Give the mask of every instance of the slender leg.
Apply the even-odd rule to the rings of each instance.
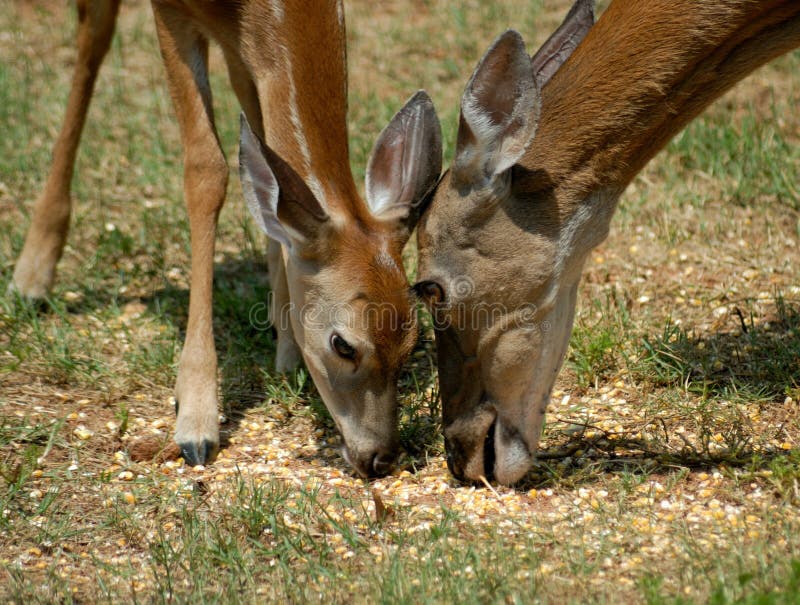
[[[228,176],[227,165],[215,131],[207,69],[208,42],[182,14],[168,5],[154,1],[152,5],[168,82],[182,136],[184,155],[184,194],[190,223],[192,252],[189,312],[185,344],[180,358],[176,389],[178,412],[175,438],[187,463],[192,465],[203,464],[214,459],[219,443],[217,380],[217,361],[213,333],[212,316],[213,260],[218,216],[224,201]]]
[[[28,231],[23,249],[17,262],[10,288],[29,298],[42,298],[47,295],[54,281],[56,265],[62,254],[69,227],[71,209],[70,188],[78,146],[90,103],[97,74],[110,45],[114,31],[120,0],[78,0],[77,59],[63,124],[52,153],[53,158],[45,187],[34,206],[31,226]]]
[[[290,299],[284,262],[282,256],[281,244],[270,239],[268,246],[268,262],[270,282],[272,292],[271,311],[271,320],[277,332],[277,345],[275,365],[278,372],[289,372],[298,366],[301,360],[301,353],[295,341],[289,318],[289,307]]]
[[[289,304],[290,300],[283,258],[280,244],[271,240],[268,245],[268,253],[267,257],[272,295],[272,302],[270,312],[272,322],[277,334],[276,369],[279,372],[291,371],[298,366],[301,360],[301,353],[295,341],[289,319]],[[263,138],[262,115],[256,88],[246,68],[239,59],[226,53],[226,60],[232,86],[247,116],[249,122],[256,130],[257,134]]]

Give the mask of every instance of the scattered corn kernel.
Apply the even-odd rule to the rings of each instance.
[[[92,437],[94,433],[82,425],[81,425],[74,429],[73,434],[79,439],[85,441]]]

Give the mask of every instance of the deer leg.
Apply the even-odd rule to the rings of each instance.
[[[294,337],[290,321],[290,298],[281,244],[271,239],[268,244],[268,263],[271,291],[272,291],[270,317],[277,334],[277,343],[275,363],[276,371],[281,372],[287,372],[293,370],[299,365],[302,358]]]
[[[120,0],[77,0],[78,18],[77,43],[78,53],[64,119],[61,130],[53,148],[52,161],[44,190],[34,205],[32,220],[9,287],[26,297],[35,299],[46,297],[55,279],[56,265],[62,254],[68,231],[71,211],[70,188],[79,143],[98,71],[109,48],[114,31]]]
[[[268,244],[268,253],[267,258],[272,296],[271,300],[270,317],[277,334],[277,347],[275,365],[278,372],[290,371],[296,368],[301,360],[301,354],[295,340],[289,319],[289,293],[281,245],[277,242],[271,240]],[[256,130],[257,135],[264,139],[262,116],[256,87],[244,64],[236,57],[226,53],[226,61],[232,86],[244,110],[249,122]]]
[[[191,271],[189,313],[185,341],[179,364],[176,388],[178,411],[175,439],[186,462],[192,465],[203,464],[214,459],[219,443],[217,380],[217,361],[213,332],[212,315],[213,262],[217,219],[225,198],[228,175],[227,163],[216,135],[207,70],[208,42],[183,14],[155,0],[152,4],[169,87],[181,132],[184,154],[184,192],[191,232]]]

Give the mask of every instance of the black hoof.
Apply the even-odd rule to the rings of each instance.
[[[182,457],[187,465],[192,466],[204,465],[212,462],[216,455],[218,450],[218,444],[212,442],[208,440],[204,440],[199,443],[190,442],[188,443],[178,443],[180,448]]]
[[[21,311],[27,311],[37,316],[46,315],[53,309],[49,299],[36,297],[36,298],[24,296],[10,287],[7,291],[8,296],[12,300],[16,310]]]

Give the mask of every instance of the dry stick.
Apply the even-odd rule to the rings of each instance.
[[[498,501],[502,502],[502,498],[500,495],[492,486],[488,481],[484,475],[482,475],[479,477],[482,482],[495,496],[498,500]]]

